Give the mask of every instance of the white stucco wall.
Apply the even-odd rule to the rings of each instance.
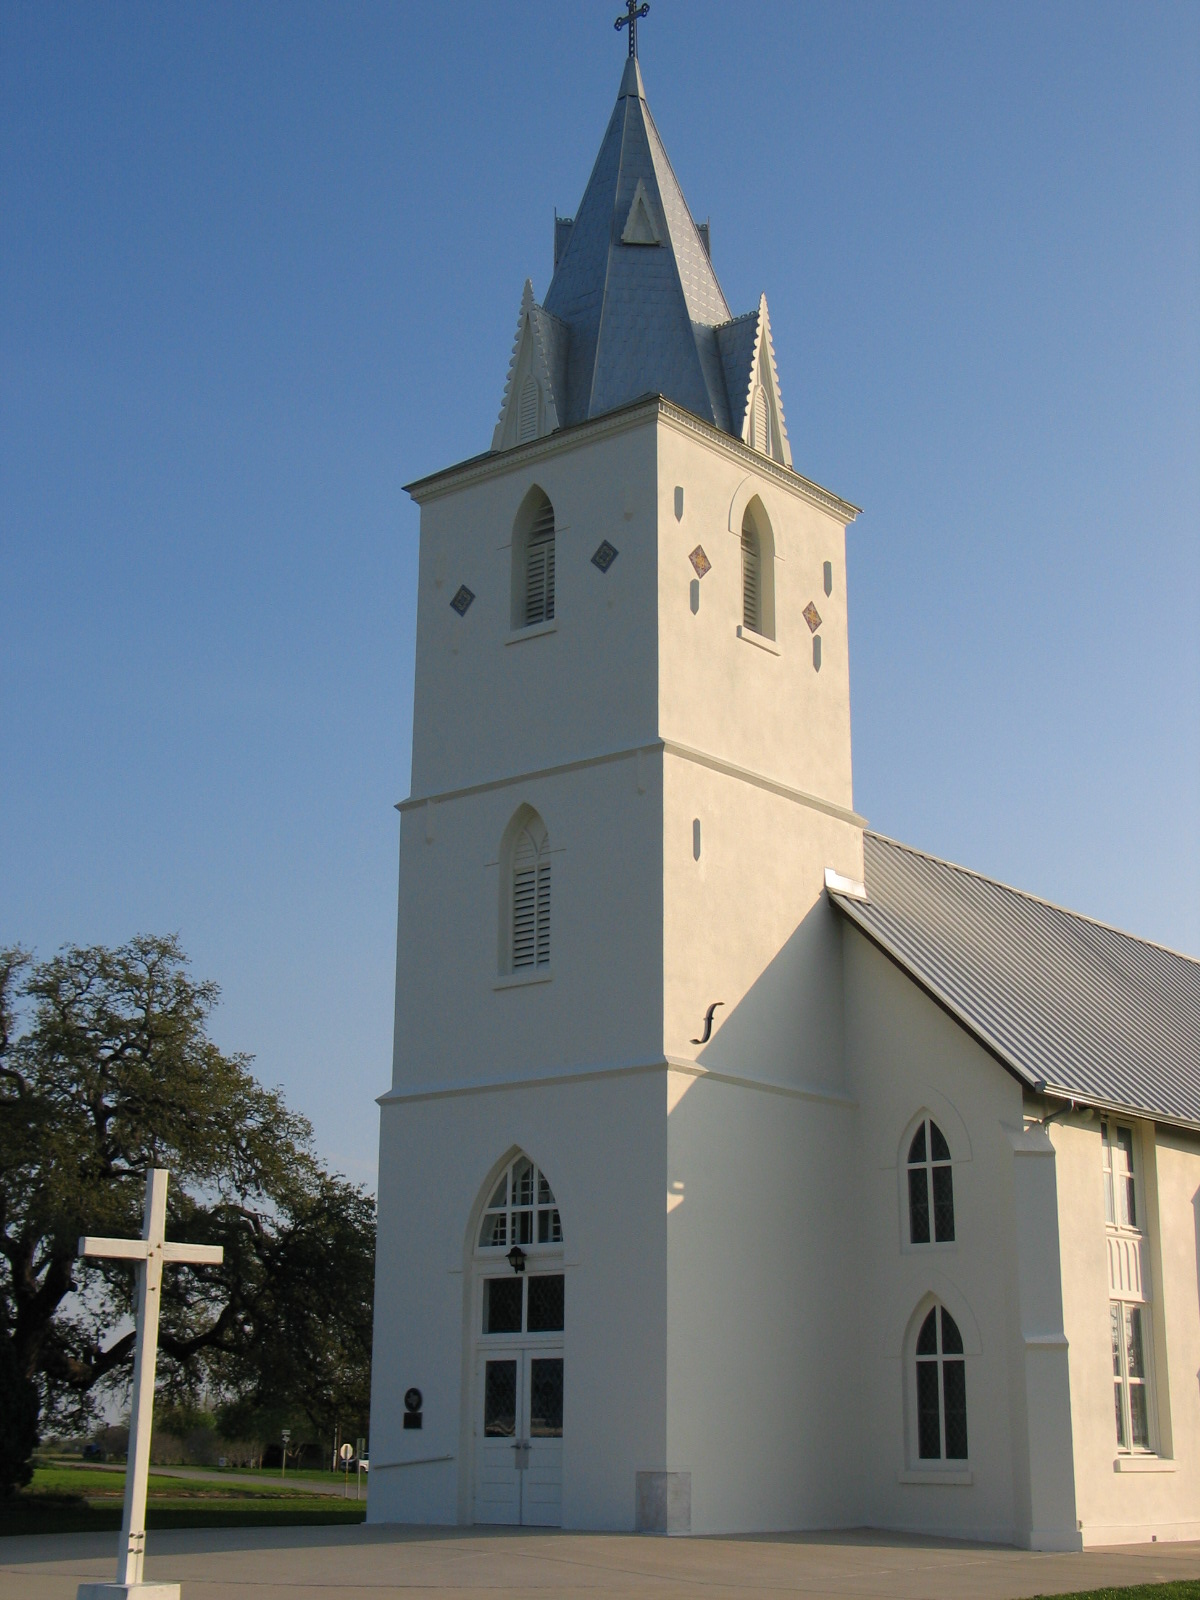
[[[1145,1253],[1153,1343],[1152,1442],[1160,1460],[1131,1463],[1146,1470],[1117,1471],[1109,1317],[1110,1300],[1099,1116],[1082,1114],[1052,1127],[1058,1169],[1065,1319],[1071,1352],[1071,1386],[1076,1445],[1076,1495],[1085,1544],[1200,1538],[1200,1138],[1120,1115],[1114,1119],[1137,1130],[1139,1206],[1144,1206]]]
[[[384,1104],[381,1125],[379,1199],[381,1218],[377,1260],[369,1521],[446,1523],[471,1520],[473,1453],[471,1394],[476,1329],[467,1322],[474,1215],[497,1165],[519,1148],[540,1165],[553,1187],[562,1219],[565,1275],[563,1521],[569,1527],[632,1529],[635,1473],[658,1468],[666,1453],[666,1134],[664,1073],[658,1070]],[[403,1392],[415,1384],[424,1394],[423,1429],[402,1430]],[[401,1465],[446,1456],[427,1465]]]
[[[547,440],[516,459],[491,458],[451,488],[422,494],[411,793],[419,797],[649,742],[656,734],[657,658],[656,651],[655,412],[628,417],[616,431],[592,431],[586,439]],[[512,629],[512,533],[520,505],[535,485],[552,500],[556,529],[556,606],[552,631]],[[606,537],[620,551],[605,575],[590,560]],[[449,603],[462,583],[477,596],[464,617],[458,616]]]
[[[856,1380],[853,1365],[840,1357],[855,1265],[843,1232],[853,1112],[850,1102],[672,1072],[668,1143],[668,1468],[691,1473],[692,1532],[707,1533],[854,1525],[862,1519],[854,1469],[855,1437],[846,1422]]]
[[[761,464],[746,461],[747,452],[714,448],[708,437],[664,417],[658,429],[659,660],[660,664],[659,726],[662,737],[708,753],[848,809],[852,807],[848,643],[844,523]],[[775,638],[764,645],[737,635],[742,619],[741,531],[744,508],[756,496],[767,513],[774,542]],[[812,633],[802,614],[811,600],[821,617],[822,667],[813,670]],[[713,566],[698,581],[688,556],[700,544]],[[832,593],[825,595],[824,562],[831,563]],[[676,491],[682,491],[682,518],[675,515]]]
[[[1026,1543],[1030,1529],[1021,1525],[1018,1506],[1019,1448],[1023,1402],[1020,1380],[1017,1267],[1014,1257],[1014,1160],[1010,1134],[1022,1128],[1022,1097],[1019,1085],[904,974],[857,931],[845,925],[847,1083],[857,1103],[854,1194],[857,1303],[850,1323],[859,1378],[854,1426],[859,1439],[863,1519],[871,1525]],[[912,1397],[912,1328],[935,1298],[945,1304],[961,1330],[966,1352],[969,1482],[955,1482],[958,1471],[930,1482],[904,1481],[927,1466],[916,1459]],[[906,1146],[922,1110],[932,1116],[944,1133],[954,1159],[955,1241],[947,1245],[911,1246],[903,1224]]]

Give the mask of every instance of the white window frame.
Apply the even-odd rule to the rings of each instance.
[[[738,610],[740,618],[737,633],[740,638],[761,645],[773,654],[778,654],[775,585],[775,535],[760,497],[754,495],[743,510],[739,540],[739,573],[740,589]],[[753,589],[753,605],[747,605],[747,596]]]
[[[554,504],[541,486],[534,483],[522,501],[514,522],[511,543],[511,599],[509,643],[555,630],[557,614],[557,536],[561,529]]]
[[[1121,1124],[1107,1116],[1101,1122],[1102,1160],[1104,1183],[1106,1224],[1110,1230],[1140,1234],[1144,1232],[1137,1220],[1139,1214],[1138,1193],[1140,1178],[1136,1131],[1131,1125]]]
[[[901,1247],[903,1252],[952,1252],[957,1248],[959,1229],[959,1197],[956,1191],[955,1170],[959,1165],[943,1124],[927,1110],[907,1126],[899,1151],[901,1207]],[[948,1166],[951,1174],[951,1201],[955,1236],[950,1239],[935,1238],[936,1229],[933,1188],[933,1169]],[[930,1237],[927,1241],[914,1241],[913,1236],[909,1172],[923,1167],[929,1209]],[[913,1141],[922,1125],[925,1130],[926,1157],[924,1163],[910,1164],[909,1153]],[[943,1158],[933,1160],[931,1128],[935,1123],[950,1152],[949,1163]]]
[[[898,1474],[898,1482],[913,1484],[965,1485],[972,1483],[970,1407],[967,1382],[969,1358],[966,1353],[967,1340],[961,1322],[939,1299],[927,1297],[911,1320],[905,1345],[903,1363],[906,1406],[907,1468]],[[967,1415],[967,1457],[946,1457],[946,1419],[944,1365],[947,1360],[963,1363],[964,1393]],[[932,1457],[920,1455],[920,1420],[918,1362],[937,1366],[940,1456]],[[930,1312],[936,1312],[936,1356],[917,1356],[917,1343]],[[963,1354],[943,1351],[942,1312],[950,1316],[959,1334],[963,1347]]]
[[[530,1257],[561,1256],[563,1249],[561,1217],[556,1196],[540,1167],[522,1152],[517,1152],[492,1184],[475,1229],[474,1252],[479,1259],[503,1260],[515,1243]],[[493,1245],[481,1242],[489,1219],[496,1221],[503,1220],[503,1238]],[[527,1203],[515,1187],[523,1168],[530,1173],[530,1199]],[[544,1241],[538,1237],[545,1231],[552,1236]]]
[[[1120,1456],[1153,1456],[1157,1454],[1156,1422],[1153,1381],[1153,1343],[1151,1308],[1141,1301],[1111,1300],[1110,1305],[1110,1346],[1113,1361],[1114,1423],[1118,1424],[1116,1453]],[[1132,1394],[1139,1388],[1144,1396],[1146,1439],[1144,1443],[1135,1442],[1133,1435],[1133,1417]],[[1139,1377],[1130,1371],[1130,1322],[1138,1318],[1143,1371]]]

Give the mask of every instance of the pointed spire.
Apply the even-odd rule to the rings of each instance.
[[[493,448],[509,448],[521,432],[518,397],[526,365],[551,399],[555,427],[575,424],[656,392],[709,422],[790,465],[764,298],[756,312],[734,322],[710,259],[706,238],[692,217],[647,104],[640,66],[632,54],[626,62],[617,99],[581,203],[573,219],[555,219],[555,272],[542,308],[527,295]],[[754,434],[752,423],[756,388],[762,388],[767,419]]]
[[[618,96],[618,100],[630,97],[646,100],[645,91],[638,60],[636,56],[630,56],[626,63]]]

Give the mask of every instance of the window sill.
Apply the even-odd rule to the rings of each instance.
[[[1176,1462],[1171,1459],[1148,1455],[1121,1455],[1114,1459],[1113,1470],[1117,1473],[1168,1473],[1176,1471]]]
[[[775,641],[746,627],[739,625],[736,630],[738,638],[761,649],[777,657],[781,655],[781,650]]]
[[[897,1475],[897,1482],[901,1484],[914,1485],[957,1486],[969,1486],[973,1484],[973,1473],[970,1469],[931,1468],[899,1471]]]
[[[552,981],[552,972],[549,967],[525,970],[499,978],[493,982],[493,989],[502,990],[546,983]]]
[[[557,631],[557,618],[545,622],[533,624],[510,631],[505,640],[506,646],[551,633]]]

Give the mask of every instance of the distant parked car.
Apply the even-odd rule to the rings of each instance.
[[[89,1441],[83,1446],[82,1459],[89,1462],[103,1462],[105,1458],[104,1452],[100,1445],[94,1441]]]

